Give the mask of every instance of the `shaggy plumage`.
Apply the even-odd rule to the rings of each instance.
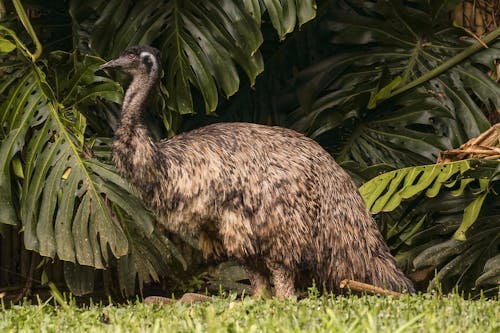
[[[271,276],[277,297],[291,297],[299,282],[311,283],[313,277],[318,284],[336,292],[342,279],[348,278],[395,290],[413,291],[412,284],[396,266],[395,261],[350,177],[316,142],[292,130],[247,123],[222,123],[211,125],[158,142],[152,141],[142,120],[142,114],[149,94],[159,79],[161,69],[157,51],[149,47],[133,47],[116,59],[105,64],[100,68],[118,68],[132,75],[132,81],[124,97],[120,124],[115,134],[113,159],[117,167],[139,190],[143,199],[156,214],[160,223],[173,232],[198,235],[204,256],[225,254],[241,263],[247,270],[255,295],[269,294]]]

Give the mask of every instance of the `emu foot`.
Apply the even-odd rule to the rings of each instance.
[[[179,302],[189,303],[202,302],[212,301],[212,297],[201,294],[195,293],[185,293],[179,300]]]
[[[201,294],[193,293],[185,293],[179,300],[175,300],[170,298],[159,296],[149,296],[144,299],[144,304],[165,305],[175,303],[175,302],[188,303],[202,302],[211,301],[212,297]]]
[[[149,296],[145,298],[144,298],[143,302],[146,304],[163,305],[165,305],[170,304],[174,302],[174,300],[170,298],[159,296]]]

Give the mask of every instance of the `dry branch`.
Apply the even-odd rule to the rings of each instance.
[[[494,125],[477,137],[470,140],[465,143],[458,148],[440,152],[437,163],[444,163],[462,160],[472,158],[495,159],[500,159],[500,123]]]
[[[348,288],[350,290],[358,292],[365,292],[371,294],[388,296],[397,297],[401,297],[402,293],[397,292],[378,287],[370,284],[360,282],[353,280],[347,279],[343,279],[340,284],[340,289]]]

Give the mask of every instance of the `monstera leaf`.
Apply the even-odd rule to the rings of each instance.
[[[315,5],[313,0],[263,1],[99,1],[95,0],[53,4],[37,1],[29,2],[30,10],[26,11],[19,0],[7,4],[7,15],[0,26],[0,233],[8,238],[19,230],[26,248],[41,255],[42,259],[31,266],[42,272],[41,281],[50,281],[50,271],[61,262],[66,284],[76,295],[93,291],[96,276],[103,278],[107,288],[117,280],[115,288],[128,295],[136,292],[136,287],[168,275],[177,263],[186,268],[182,254],[154,226],[149,212],[145,210],[126,181],[121,178],[110,164],[111,135],[117,119],[122,90],[115,82],[94,74],[102,58],[110,59],[132,44],[150,44],[160,48],[165,72],[155,104],[163,113],[164,124],[170,131],[177,115],[194,111],[193,103],[201,101],[209,113],[218,105],[219,94],[230,96],[238,90],[242,73],[246,73],[251,85],[264,67],[259,48],[263,40],[261,31],[262,17],[269,18],[275,34],[280,39],[315,16]],[[15,243],[18,239],[1,239],[2,248]],[[60,49],[77,51],[63,53]]]
[[[492,259],[498,255],[498,243],[500,236],[500,211],[497,194],[500,187],[500,161],[472,159],[450,163],[420,166],[401,169],[386,173],[374,178],[360,187],[360,192],[370,210],[374,213],[385,212],[381,219],[385,225],[383,231],[393,248],[399,250],[399,260],[416,270],[438,271],[429,287],[433,288],[442,284],[447,291],[457,285],[464,289],[494,285],[493,281],[500,279],[498,261]]]
[[[338,1],[323,18],[323,38],[329,41],[332,56],[323,59],[301,71],[297,76],[296,95],[301,106],[291,114],[296,119],[291,125],[299,130],[307,133],[328,148],[342,165],[363,178],[362,170],[373,165],[382,165],[396,169],[408,166],[434,163],[440,150],[455,148],[470,138],[476,136],[489,127],[489,123],[481,110],[482,107],[494,110],[500,108],[500,86],[487,75],[488,69],[496,73],[495,64],[500,55],[500,43],[492,41],[490,47],[464,59],[462,53],[469,48],[480,50],[473,40],[465,41],[462,37],[464,31],[452,27],[443,2],[402,2],[394,0],[390,1]],[[412,84],[443,64],[449,63],[457,58],[453,65],[415,86]]]
[[[109,141],[87,137],[86,118],[80,110],[84,105],[92,104],[97,98],[112,102],[121,102],[122,91],[119,85],[111,80],[94,74],[97,68],[104,61],[95,57],[78,57],[76,53],[54,52],[49,55],[47,62],[35,63],[28,58],[12,63],[10,77],[2,81],[2,89],[7,93],[7,97],[0,107],[2,133],[0,144],[0,224],[17,226],[23,232],[25,249],[37,252],[44,257],[61,260],[67,263],[64,270],[68,284],[78,295],[92,290],[95,269],[103,269],[117,266],[121,291],[132,294],[138,281],[140,285],[168,272],[170,257],[174,257],[175,249],[168,239],[153,234],[154,227],[152,216],[144,207],[129,184],[121,178],[105,156],[104,151],[110,151]],[[99,146],[101,158],[94,156],[92,149],[94,145]],[[175,255],[181,262],[183,257]]]
[[[115,57],[129,46],[137,44],[153,44],[161,50],[165,75],[162,81],[164,102],[169,109],[182,114],[194,112],[193,99],[191,88],[194,87],[202,95],[206,112],[213,112],[218,104],[219,89],[225,96],[231,96],[238,90],[240,81],[237,65],[244,69],[252,85],[257,75],[263,71],[263,61],[259,49],[263,40],[260,28],[261,18],[266,11],[281,39],[296,28],[315,17],[315,5],[313,0],[300,1],[296,0],[277,1],[271,0],[261,1],[257,0],[239,1],[228,0],[218,1],[127,1],[115,0],[106,2],[100,1],[72,1],[70,10],[80,41],[81,47],[107,58]]]

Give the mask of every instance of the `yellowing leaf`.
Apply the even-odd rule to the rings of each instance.
[[[465,160],[446,164],[428,165],[405,168],[385,173],[372,179],[361,186],[359,190],[365,201],[368,208],[373,213],[377,213],[383,211],[387,212],[392,211],[398,207],[402,200],[408,199],[415,196],[424,191],[427,197],[432,198],[438,195],[443,189],[448,190],[447,182],[456,177],[453,183],[460,182],[459,188],[451,192],[452,195],[457,196],[462,194],[468,184],[477,178],[463,175],[468,171],[473,170],[479,165],[483,165],[485,172],[483,176],[485,179],[479,179],[482,191],[486,190],[490,178],[494,169],[490,168],[485,168],[485,163],[490,163],[494,168],[498,162],[494,161],[470,160]]]
[[[72,170],[69,166],[64,172],[61,177],[63,180],[67,180],[70,174],[71,174],[71,170]]]
[[[0,38],[0,54],[4,53],[4,54],[12,52],[16,47],[16,45],[8,40],[3,38]]]
[[[16,176],[22,179],[24,179],[24,176],[22,164],[19,158],[14,158],[12,161],[13,170]]]
[[[489,183],[489,179],[479,179],[480,186],[482,193],[476,198],[464,209],[464,213],[461,225],[456,231],[453,236],[455,239],[462,240],[466,240],[466,232],[474,223],[479,215],[481,209],[484,201],[488,193],[487,188]]]

